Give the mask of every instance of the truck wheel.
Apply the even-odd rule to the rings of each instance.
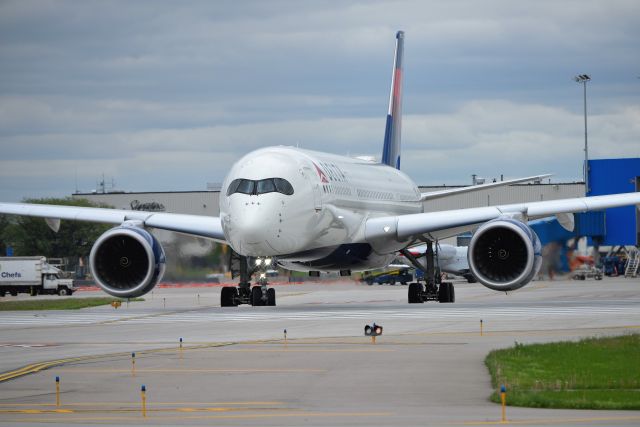
[[[61,296],[66,296],[71,294],[67,288],[61,288],[59,289],[58,290],[58,295]]]
[[[9,291],[10,295],[12,296],[16,296],[18,295],[18,291],[17,290],[13,290],[13,289]]]

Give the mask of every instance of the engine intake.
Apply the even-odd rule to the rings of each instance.
[[[165,270],[165,256],[163,248],[154,236],[144,229],[136,226],[123,225],[112,229],[100,236],[92,248],[90,255],[90,266],[95,280],[104,291],[116,297],[137,297],[150,291],[161,279]]]
[[[538,272],[542,261],[540,240],[533,230],[525,223],[511,218],[498,218],[482,225],[474,234],[469,244],[468,259],[470,269],[479,282],[491,289],[499,291],[507,291],[519,289],[529,283]]]

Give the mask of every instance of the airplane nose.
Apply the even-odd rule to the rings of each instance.
[[[259,244],[264,242],[268,237],[268,228],[265,224],[262,218],[259,218],[255,216],[246,216],[236,223],[242,233],[244,242],[250,244]]]
[[[265,210],[264,206],[250,203],[230,211],[229,220],[230,242],[242,255],[257,256],[265,256],[272,255],[273,250],[267,242],[272,238],[274,226],[270,220],[270,215]]]

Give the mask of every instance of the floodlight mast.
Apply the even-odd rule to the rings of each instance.
[[[585,195],[588,195],[589,191],[588,168],[588,147],[587,124],[587,103],[586,86],[587,82],[591,80],[590,76],[585,74],[577,75],[573,78],[576,82],[583,85],[584,114],[584,149],[585,159],[583,168],[583,172],[585,185]]]

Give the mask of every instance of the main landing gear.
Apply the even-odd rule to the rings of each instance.
[[[435,268],[435,261],[436,257],[433,248],[433,242],[427,240],[427,250],[425,255],[427,260],[427,268],[424,275],[425,283],[415,282],[409,284],[408,291],[408,303],[412,304],[417,303],[423,303],[426,301],[437,301],[441,303],[451,303],[455,302],[455,292],[453,284],[449,282],[442,282],[439,269]],[[407,249],[400,251],[416,268],[421,270],[425,268]]]
[[[233,278],[240,276],[240,281],[237,287],[226,286],[221,289],[221,307],[233,307],[243,304],[249,304],[253,306],[276,306],[276,293],[274,288],[268,288],[268,282],[266,276],[266,271],[271,265],[271,260],[265,259],[244,257],[231,250],[230,264],[230,268]],[[256,273],[260,274],[258,281],[252,288],[251,283],[251,276]]]

